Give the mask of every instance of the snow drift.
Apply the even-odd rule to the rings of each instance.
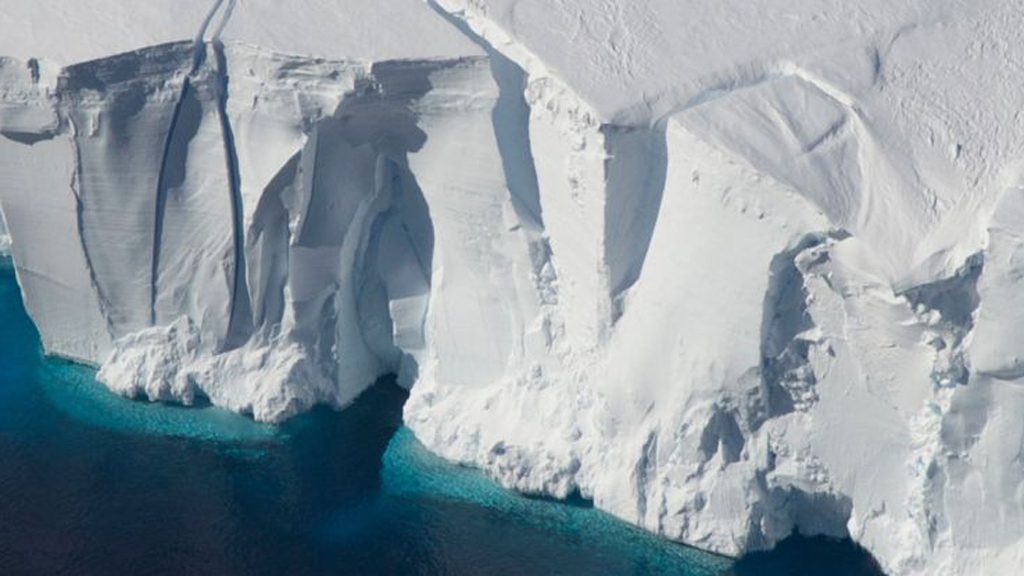
[[[323,402],[342,408],[382,374],[395,373],[412,389],[405,420],[427,446],[450,459],[482,467],[507,487],[563,497],[577,490],[602,509],[670,538],[729,555],[770,547],[793,531],[851,537],[871,551],[891,575],[1004,573],[1024,570],[1024,374],[1017,316],[1023,304],[1024,198],[1018,162],[1024,155],[1024,79],[1015,35],[1024,17],[1009,1],[847,4],[806,0],[766,16],[739,2],[550,3],[539,0],[345,2],[344,10],[313,0],[286,11],[268,0],[153,2],[140,6],[103,0],[87,11],[77,3],[49,0],[44,4],[82,26],[40,28],[62,39],[49,54],[22,32],[0,39],[0,144],[0,206],[27,306],[49,352],[100,366],[99,379],[123,394],[190,403],[198,397],[273,422]],[[10,22],[44,22],[28,1],[0,9]],[[130,22],[122,36],[81,33],[99,22]]]

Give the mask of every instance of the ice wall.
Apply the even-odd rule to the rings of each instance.
[[[179,43],[154,47],[64,69],[54,78],[36,78],[29,63],[5,61],[3,71],[36,97],[31,106],[5,101],[5,167],[4,212],[11,218],[19,273],[26,288],[26,304],[44,332],[48,351],[103,366],[99,378],[127,394],[191,401],[197,393],[261,419],[278,420],[321,401],[342,407],[383,373],[401,371],[410,384],[417,371],[416,355],[427,346],[425,319],[434,271],[451,261],[445,292],[429,300],[448,323],[468,327],[481,321],[515,332],[510,315],[485,286],[509,275],[493,267],[531,264],[525,246],[517,254],[499,231],[493,237],[504,261],[492,262],[490,250],[478,246],[474,228],[491,219],[501,220],[508,201],[491,125],[494,90],[485,60],[370,62],[315,61],[269,54],[241,45]],[[487,372],[502,368],[510,339],[497,337],[458,347],[458,358],[444,363],[455,379],[487,380]],[[78,230],[78,234],[38,234],[39,218],[56,218],[46,229]],[[71,320],[62,305],[85,305]],[[479,170],[463,170],[466,162],[479,164]],[[40,198],[54,206],[40,210]],[[42,186],[39,173],[53,180]]]
[[[1018,342],[1022,201],[1017,161],[1024,149],[1015,102],[1022,101],[1024,80],[1009,72],[1003,20],[1021,17],[1007,3],[953,13],[947,3],[828,13],[826,0],[798,3],[794,12],[817,15],[818,26],[772,14],[766,20],[779,34],[757,36],[729,53],[715,30],[737,35],[756,24],[729,2],[699,12],[691,2],[628,5],[615,14],[582,1],[559,3],[549,20],[576,27],[580,13],[605,15],[566,36],[539,24],[550,3],[442,0],[404,12],[356,1],[344,17],[313,1],[310,20],[262,0],[216,2],[193,41],[172,41],[154,24],[151,42],[69,66],[29,58],[0,60],[0,204],[25,301],[48,352],[99,365],[101,380],[126,395],[191,403],[197,398],[275,422],[321,402],[343,408],[382,373],[397,373],[411,391],[404,418],[419,439],[444,457],[483,468],[507,487],[561,497],[577,491],[606,511],[670,538],[730,555],[769,547],[792,532],[853,537],[895,575],[1009,573],[1024,569],[1024,416]],[[354,33],[338,49],[319,23],[348,17],[392,22],[381,39]],[[696,18],[684,47],[654,24],[680,18],[679,9]],[[833,50],[809,50],[829,37],[843,45]],[[666,57],[683,72],[659,74]],[[972,85],[992,96],[979,104]]]
[[[0,253],[5,254],[9,251],[10,243],[10,238],[8,232],[7,234],[6,226],[3,222],[2,214],[0,214]]]

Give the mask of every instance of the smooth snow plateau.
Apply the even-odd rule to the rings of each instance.
[[[346,1],[196,0],[17,0],[0,7],[0,206],[26,305],[49,352],[100,366],[99,379],[123,394],[190,403],[199,398],[273,422],[323,402],[343,408],[382,374],[396,373],[411,390],[404,420],[426,446],[449,459],[481,467],[509,488],[563,497],[577,490],[596,506],[664,536],[729,555],[767,548],[793,532],[853,537],[894,576],[1008,574],[1024,571],[1024,85],[1023,10],[1011,0],[785,1],[436,0]]]

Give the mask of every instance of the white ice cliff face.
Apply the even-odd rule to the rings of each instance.
[[[10,238],[7,232],[5,224],[3,222],[2,214],[0,214],[0,254],[5,254],[9,251],[10,243]]]
[[[770,547],[793,531],[851,537],[872,552],[890,575],[1005,574],[1024,571],[1024,364],[1020,331],[1024,301],[1024,129],[1019,7],[1003,0],[839,3],[832,0],[799,0],[765,13],[743,3],[466,0],[331,3],[308,0],[285,10],[269,0],[150,2],[44,0],[50,12],[82,26],[48,26],[28,1],[0,7],[0,76],[0,208],[25,300],[48,352],[101,366],[99,379],[126,395],[190,403],[197,397],[274,422],[322,402],[342,408],[382,374],[396,373],[411,390],[404,417],[421,441],[447,458],[481,467],[508,487],[562,497],[577,490],[604,510],[668,537],[729,555]],[[88,34],[100,22],[123,23],[125,34]]]

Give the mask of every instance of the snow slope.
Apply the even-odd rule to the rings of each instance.
[[[26,303],[49,352],[100,365],[100,379],[125,394],[191,403],[198,395],[261,420],[277,421],[320,402],[343,407],[382,374],[395,371],[412,390],[405,421],[426,445],[447,458],[482,467],[508,487],[562,497],[577,490],[599,507],[667,537],[730,555],[769,547],[793,531],[852,537],[871,551],[890,574],[1006,574],[1024,570],[1024,377],[1019,350],[1024,211],[1020,158],[1024,157],[1024,53],[1016,40],[1024,14],[1009,0],[739,2],[563,0],[418,0],[279,3],[268,0],[149,2],[47,0],[0,7],[0,82],[0,201]]]
[[[42,58],[66,66],[160,44],[219,36],[227,43],[238,42],[293,55],[348,57],[370,60],[423,57],[454,58],[482,53],[473,42],[453,29],[422,2],[346,2],[343,7],[328,0],[305,0],[299,5],[267,0],[148,0],[144,2],[129,2],[122,0],[91,0],[87,3],[65,0],[7,1],[0,13],[0,55],[24,60]]]

